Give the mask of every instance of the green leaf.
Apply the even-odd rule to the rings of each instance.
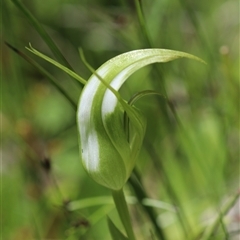
[[[117,190],[121,189],[129,177],[135,165],[136,160],[140,151],[146,128],[146,122],[142,113],[136,108],[130,105],[119,95],[118,90],[128,78],[134,72],[147,65],[158,62],[167,62],[175,59],[184,57],[203,62],[204,61],[192,55],[185,53],[176,51],[161,49],[142,49],[128,52],[112,58],[95,71],[85,60],[81,51],[80,53],[86,65],[93,73],[84,88],[80,97],[77,119],[80,136],[80,153],[84,168],[96,182],[113,190]],[[124,111],[127,113],[130,123],[131,130],[129,140],[124,130],[123,117]]]
[[[113,201],[112,197],[108,196],[100,196],[96,197],[93,197],[77,200],[69,202],[66,207],[67,207],[68,211],[74,211],[86,208],[93,207],[101,205],[114,205],[114,201]],[[135,204],[137,203],[137,199],[135,197],[131,196],[127,196],[126,199],[127,203],[130,204]]]
[[[125,236],[123,234],[115,225],[109,217],[107,217],[108,225],[111,235],[113,240],[127,240],[129,239]]]
[[[86,84],[86,80],[81,77],[73,71],[70,69],[66,67],[54,60],[33,48],[29,42],[29,49],[27,46],[26,49],[28,50],[39,57],[45,60],[54,65],[63,71],[67,73],[67,74],[83,84],[84,85]]]

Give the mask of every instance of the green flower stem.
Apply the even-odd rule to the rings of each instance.
[[[125,197],[123,191],[123,189],[116,191],[112,191],[112,194],[114,202],[118,212],[119,216],[126,231],[127,235],[129,239],[130,240],[134,240],[136,239],[134,235],[130,218],[130,216],[127,205]]]
[[[161,226],[158,225],[157,220],[157,215],[154,208],[147,206],[143,205],[142,203],[144,199],[148,198],[147,194],[141,183],[141,178],[140,180],[139,174],[135,169],[134,172],[129,179],[129,183],[133,189],[134,192],[138,200],[138,201],[147,214],[153,225],[155,229],[156,234],[160,240],[164,240],[166,239],[163,231],[161,227]]]

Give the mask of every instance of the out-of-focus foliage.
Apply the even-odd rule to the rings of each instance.
[[[207,66],[185,60],[181,60],[156,66],[146,67],[134,74],[121,90],[122,95],[127,101],[137,91],[151,89],[167,95],[177,113],[178,122],[163,99],[153,96],[144,98],[136,104],[145,114],[148,124],[144,145],[137,164],[144,187],[151,198],[161,201],[157,206],[158,219],[168,239],[197,239],[215,216],[228,197],[236,192],[239,185],[239,11],[239,3],[235,0],[192,1],[182,0],[177,1],[141,0],[147,27],[153,47],[172,49],[187,52],[200,57],[207,62]],[[106,217],[107,213],[119,226],[113,204],[96,199],[91,206],[75,208],[71,211],[66,210],[70,202],[92,197],[106,196],[110,195],[108,190],[99,186],[89,178],[83,169],[79,157],[76,121],[76,112],[65,98],[43,75],[4,45],[4,40],[36,60],[53,75],[77,104],[81,91],[81,87],[61,71],[49,64],[36,58],[24,48],[30,43],[36,48],[53,58],[52,53],[19,9],[9,0],[3,0],[1,8],[1,128],[1,174],[2,188],[1,195],[2,233],[3,239],[15,240],[28,239],[110,239]],[[110,58],[127,51],[149,47],[139,25],[134,2],[125,0],[101,1],[54,0],[46,2],[23,0],[24,4],[41,23],[59,47],[76,72],[87,80],[91,74],[79,59],[78,47],[83,48],[87,59],[96,68]],[[144,235],[151,239],[151,223],[137,203],[130,206],[136,235],[141,240]],[[223,219],[224,224],[218,228],[213,239],[223,239],[227,232],[232,239],[237,239],[236,231],[239,226],[239,212],[236,206]],[[132,189],[126,187],[127,194],[133,195]],[[176,205],[178,214],[168,206]]]

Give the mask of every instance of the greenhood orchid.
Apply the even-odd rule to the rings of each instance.
[[[95,71],[86,61],[81,50],[80,53],[83,61],[93,74],[87,81],[73,71],[45,55],[39,52],[30,45],[28,50],[59,68],[81,83],[84,87],[81,94],[78,106],[77,119],[79,134],[79,142],[81,159],[84,167],[88,174],[98,183],[112,190],[112,194],[115,205],[122,223],[126,231],[127,237],[117,228],[109,217],[108,222],[109,228],[113,239],[125,239],[134,240],[136,239],[132,228],[131,221],[127,205],[123,191],[123,186],[131,175],[140,151],[145,133],[146,125],[146,121],[142,113],[132,104],[141,97],[151,94],[160,94],[153,91],[143,91],[139,94],[137,94],[127,103],[120,95],[118,91],[131,74],[145,66],[154,63],[167,62],[179,58],[184,57],[204,62],[200,59],[192,55],[185,53],[176,51],[161,49],[147,49],[131,51],[112,58]],[[159,237],[164,240],[163,232],[156,222],[154,221]],[[57,83],[54,78],[40,67],[37,67],[43,72],[56,84]],[[150,212],[149,214],[150,218],[156,218]]]
[[[90,176],[98,183],[113,190],[118,190],[122,188],[130,176],[133,169],[141,147],[145,132],[146,122],[142,113],[136,108],[127,104],[120,96],[118,91],[129,76],[139,69],[147,65],[158,62],[167,62],[178,58],[185,57],[201,61],[202,60],[189,54],[176,51],[160,49],[144,49],[129,52],[122,54],[111,59],[104,64],[92,74],[85,86],[80,97],[78,109],[77,119],[80,137],[80,152],[83,165]],[[123,119],[124,111],[126,112],[130,122],[130,131],[129,135],[125,133]]]
[[[89,175],[98,183],[113,190],[120,190],[124,185],[130,176],[141,148],[146,128],[146,122],[144,117],[140,110],[129,104],[121,97],[118,91],[131,74],[145,66],[154,63],[166,62],[183,57],[193,59],[205,63],[203,60],[187,53],[177,51],[162,49],[145,49],[132,51],[116,56],[105,63],[95,71],[86,61],[81,53],[83,59],[86,65],[93,73],[89,80],[87,81],[69,69],[54,60],[39,52],[31,46],[27,49],[33,53],[51,63],[85,85],[81,94],[78,107],[77,120],[79,135],[80,153],[83,165]],[[127,123],[123,120],[126,113],[128,118]]]

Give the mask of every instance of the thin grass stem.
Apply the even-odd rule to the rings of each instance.
[[[143,34],[144,37],[146,42],[149,47],[153,47],[153,44],[149,36],[148,29],[147,29],[143,13],[142,6],[143,5],[141,5],[139,0],[134,0],[135,5],[137,13],[139,24],[142,30]]]
[[[69,102],[74,109],[75,111],[77,108],[77,104],[72,100],[70,96],[65,90],[51,74],[35,61],[31,58],[26,55],[11,45],[9,43],[5,42],[6,45],[16,53],[37,69],[45,76],[50,80],[50,81],[58,90]]]
[[[71,65],[69,63],[63,55],[52,39],[43,27],[39,22],[31,13],[20,1],[16,0],[12,0],[12,1],[21,11],[26,17],[27,19],[34,28],[39,34],[51,50],[55,57],[61,62],[69,68],[72,69]]]
[[[233,196],[231,198],[224,206],[214,221],[213,224],[206,229],[201,239],[202,240],[206,240],[210,239],[213,234],[217,229],[221,223],[222,221],[223,216],[225,216],[233,206],[234,206],[240,195],[240,190],[238,190],[238,192]]]
[[[229,234],[228,233],[227,229],[223,220],[223,216],[224,217],[221,212],[222,217],[221,215],[221,218],[220,223],[225,236],[225,240],[229,240],[230,238]]]
[[[203,33],[201,25],[199,20],[195,12],[196,12],[193,6],[193,2],[185,0],[179,0],[180,3],[182,7],[185,11],[197,34],[201,43],[207,50],[208,55],[211,61],[210,62],[214,64],[214,63],[216,60],[214,57],[213,53],[212,48],[210,45],[210,42],[208,38],[207,40],[207,35]]]
[[[152,223],[155,229],[155,231],[157,235],[160,240],[164,240],[166,239],[164,233],[162,229],[157,222],[157,218],[156,215],[157,215],[153,207],[150,207],[142,204],[143,200],[147,198],[148,198],[148,196],[141,183],[141,182],[139,174],[135,168],[133,173],[129,179],[129,183],[133,189],[136,196],[143,209],[144,209]]]
[[[162,163],[162,159],[160,159],[153,146],[147,141],[145,141],[145,147],[150,156],[151,157],[156,168],[157,169],[161,169],[162,171],[160,175],[161,177],[162,175],[162,180],[166,189],[168,194],[172,200],[173,204],[177,206],[176,211],[177,217],[181,226],[183,234],[184,234],[186,238],[190,235],[191,231],[191,227],[188,221],[185,213],[183,210],[182,205],[170,181],[167,175],[164,170],[164,166]]]

